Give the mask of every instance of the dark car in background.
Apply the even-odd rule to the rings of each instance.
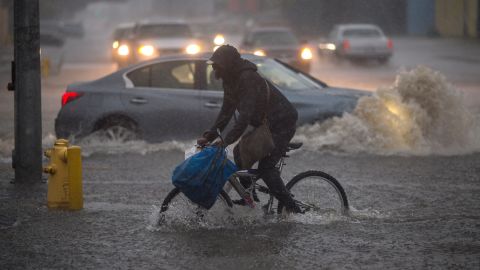
[[[195,138],[213,123],[222,106],[223,92],[221,81],[216,80],[211,66],[206,63],[212,53],[203,53],[195,55],[186,54],[161,57],[126,68],[94,81],[69,85],[62,97],[62,105],[55,122],[56,135],[60,138],[81,137],[96,132],[104,133],[110,138],[122,140],[134,138],[141,138],[148,141],[181,140]],[[260,74],[279,88],[298,110],[299,116],[298,125],[320,121],[352,111],[356,105],[357,101],[366,92],[331,87],[307,74],[293,70],[274,59],[252,55],[242,56],[256,64]]]
[[[272,58],[276,58],[304,72],[309,73],[313,56],[311,48],[304,42],[300,42],[290,29],[285,27],[258,27],[252,29],[246,33],[240,47],[241,52],[246,53],[251,53],[258,56],[267,56]]]

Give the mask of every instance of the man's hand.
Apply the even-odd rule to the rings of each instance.
[[[226,146],[223,142],[224,141],[218,140],[216,141],[211,145],[223,148],[227,147]]]
[[[203,147],[204,146],[209,143],[209,140],[207,138],[203,137],[198,139],[197,138],[197,143],[198,145]]]

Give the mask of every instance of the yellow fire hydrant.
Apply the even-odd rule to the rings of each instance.
[[[46,150],[44,154],[50,159],[50,163],[43,170],[44,172],[49,174],[48,187],[47,204],[48,208],[55,208],[73,210],[79,210],[83,208],[82,170],[81,149],[79,146],[70,146],[68,140],[62,139],[57,139],[54,144],[53,148]]]

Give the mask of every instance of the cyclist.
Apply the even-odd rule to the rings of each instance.
[[[263,117],[266,113],[269,126],[275,146],[274,150],[266,157],[259,161],[258,167],[260,176],[267,185],[271,192],[286,208],[288,212],[301,213],[301,209],[295,204],[293,198],[283,183],[276,165],[286,152],[288,144],[296,132],[296,122],[298,117],[296,109],[274,85],[269,84],[270,89],[269,104],[267,104],[267,86],[264,79],[258,74],[256,65],[249,61],[242,58],[235,47],[228,45],[223,45],[214,52],[209,62],[212,66],[216,79],[222,79],[224,91],[223,104],[220,112],[213,126],[196,142],[200,145],[204,145],[217,138],[217,130],[223,131],[237,110],[239,115],[232,129],[227,134],[223,143],[225,147],[237,141],[242,135],[249,125],[256,127],[261,125]],[[238,145],[234,149],[234,159],[238,167],[242,169],[249,169],[242,166]],[[249,187],[248,179],[241,179],[242,185]]]

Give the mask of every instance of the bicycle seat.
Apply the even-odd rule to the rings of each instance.
[[[288,145],[288,149],[287,151],[295,150],[301,148],[301,146],[304,144],[300,142],[297,143],[289,143]]]

